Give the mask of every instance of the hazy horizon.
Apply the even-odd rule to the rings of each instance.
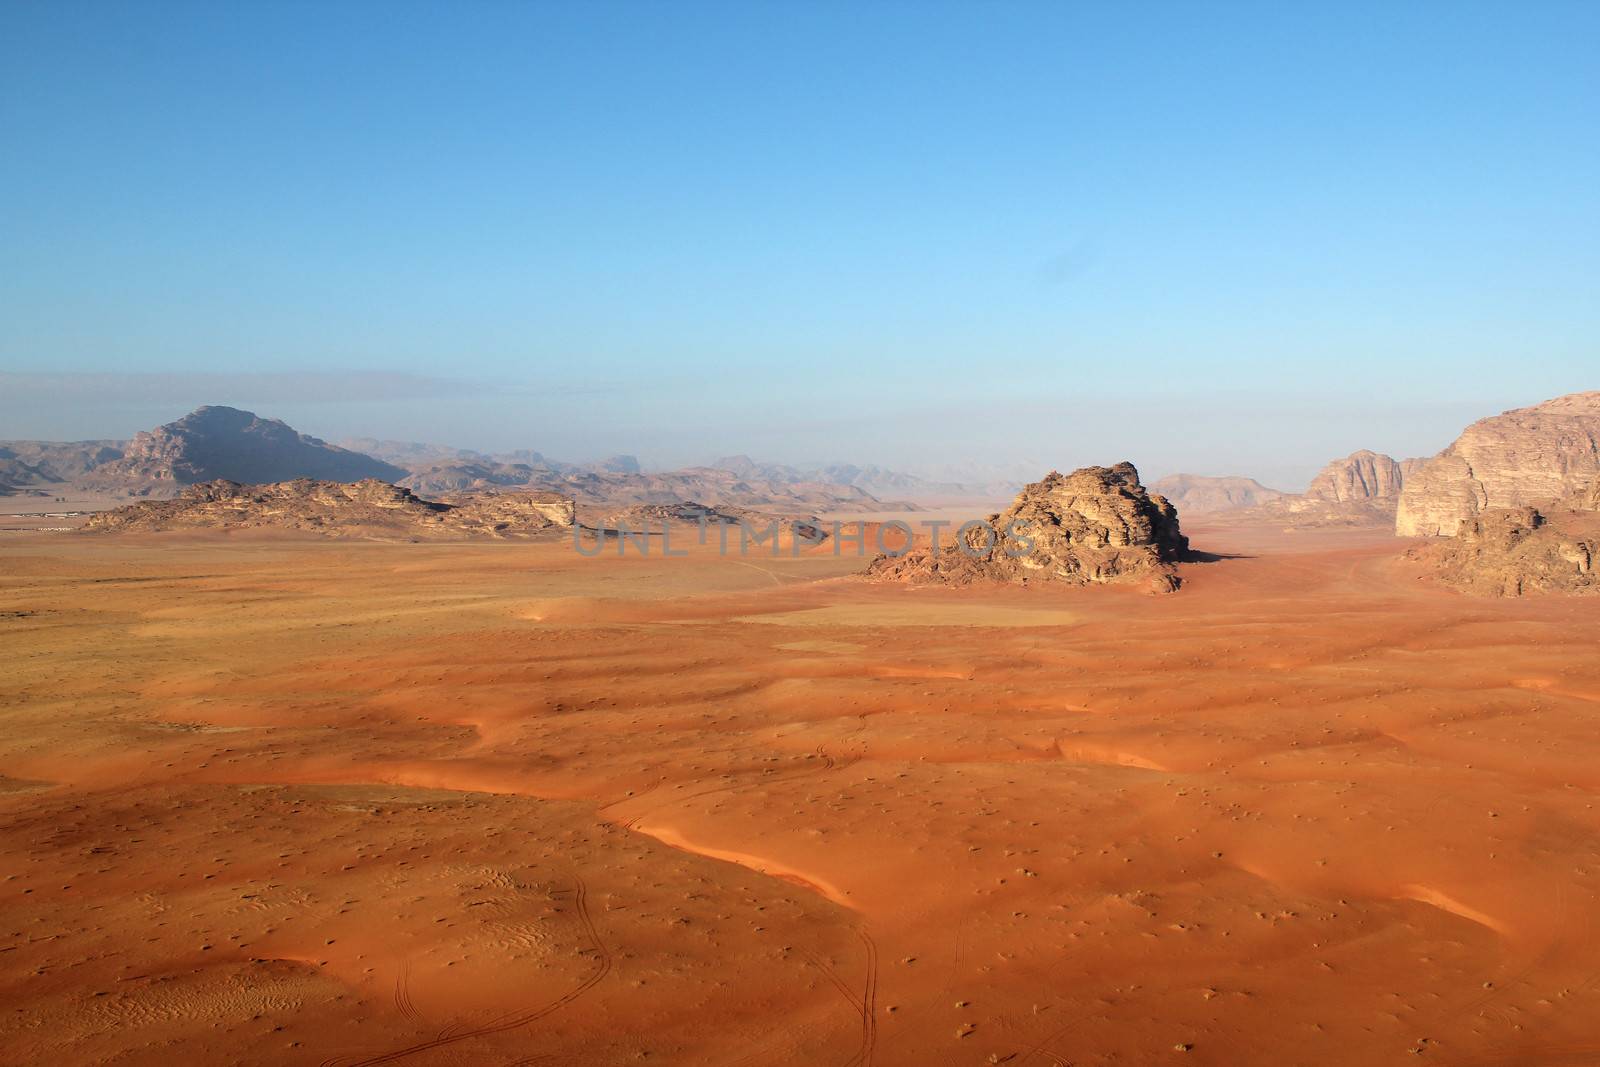
[[[876,465],[943,480],[1031,480],[1051,469],[1133,460],[1147,482],[1174,473],[1252,477],[1273,488],[1299,492],[1325,462],[1365,448],[1403,458],[1434,455],[1470,421],[1550,397],[1487,407],[1463,400],[1404,407],[1361,402],[1362,422],[1375,439],[1340,446],[1308,462],[1275,462],[1262,442],[1273,434],[1334,442],[1353,408],[1330,408],[1317,398],[1304,396],[1264,411],[1260,396],[1213,396],[1204,410],[1174,396],[1154,406],[1148,397],[1138,405],[1140,415],[1161,414],[1161,426],[1151,447],[1149,424],[1130,424],[1115,398],[1085,398],[1064,409],[1050,409],[1081,431],[1056,442],[1038,442],[1031,454],[996,449],[953,457],[937,438],[937,422],[956,413],[931,411],[891,456],[849,451],[848,439],[831,438],[787,455],[750,446],[776,437],[770,431],[709,428],[689,434],[681,448],[659,451],[630,447],[626,426],[604,435],[541,435],[535,426],[522,438],[515,427],[485,430],[470,425],[473,407],[505,397],[510,390],[476,389],[468,383],[374,374],[239,377],[200,376],[191,384],[178,376],[0,375],[6,402],[4,439],[76,440],[119,439],[176,419],[207,403],[239,407],[334,443],[360,438],[438,445],[492,454],[531,449],[560,462],[587,462],[618,454],[635,454],[647,469],[673,469],[737,455],[808,469],[834,464]],[[69,420],[49,411],[39,417],[22,409],[28,398],[78,397]],[[1246,427],[1237,437],[1217,429],[1208,446],[1185,450],[1184,437],[1195,428],[1219,423]],[[1038,404],[1009,406],[1007,413],[1024,417],[1049,413]],[[9,432],[31,426],[81,428],[64,434]],[[444,436],[409,432],[428,425],[438,427]],[[441,404],[463,421],[437,418]],[[173,395],[195,397],[192,402],[157,399]],[[899,425],[914,426],[918,415],[910,414]],[[1307,426],[1319,429],[1314,438],[1304,437]]]
[[[1436,453],[1470,420],[1600,384],[1600,146],[1599,7],[1551,3],[1530,10],[1479,4],[1342,5],[1336,9],[726,5],[569,7],[10,5],[0,15],[0,138],[13,165],[0,170],[0,438],[125,437],[209,402],[245,407],[326,439],[382,437],[493,451],[527,448],[574,461],[624,451],[664,468],[736,453],[797,465],[838,460],[922,472],[976,465],[1066,467],[1131,459],[1146,473],[1236,474],[1296,490],[1327,460],[1365,447],[1403,457]]]

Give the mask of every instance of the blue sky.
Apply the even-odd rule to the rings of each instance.
[[[627,450],[664,465],[741,452],[787,461],[848,459],[927,469],[966,462],[1066,466],[1131,458],[1147,472],[1247,473],[1292,488],[1328,457],[1366,446],[1405,455],[1436,452],[1469,419],[1600,383],[1600,4],[1355,4],[132,4],[11,2],[0,14],[0,437],[122,436],[208,401],[250,406],[320,435],[401,437],[577,458]]]

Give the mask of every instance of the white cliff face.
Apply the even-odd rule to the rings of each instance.
[[[1473,423],[1449,447],[1409,475],[1401,492],[1396,519],[1396,533],[1401,536],[1454,536],[1463,521],[1487,509],[1541,504],[1585,491],[1600,473],[1600,390],[1568,395],[1528,408],[1514,410]]]

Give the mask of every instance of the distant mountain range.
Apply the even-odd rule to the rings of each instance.
[[[123,496],[173,497],[188,486],[220,479],[246,484],[267,484],[307,478],[341,484],[374,478],[428,496],[517,488],[556,493],[583,503],[613,507],[681,504],[778,509],[787,514],[915,509],[917,501],[947,498],[998,500],[1014,494],[1017,484],[1001,475],[970,480],[942,480],[873,465],[832,464],[806,468],[757,461],[746,455],[725,456],[708,465],[661,472],[644,471],[635,456],[617,455],[589,464],[560,463],[532,450],[495,454],[413,442],[360,439],[337,445],[303,434],[280,421],[230,407],[208,406],[124,442],[108,440],[72,442],[0,441],[0,495],[27,493],[50,496],[72,487]],[[1539,505],[1586,490],[1600,473],[1600,391],[1570,395],[1480,420],[1434,458],[1401,460],[1366,449],[1327,463],[1304,494],[1281,493],[1249,478],[1175,474],[1149,487],[1172,502],[1181,515],[1226,515],[1229,521],[1278,521],[1301,525],[1392,524],[1400,535],[1453,535],[1460,523],[1488,509]]]
[[[1020,480],[993,478],[977,481],[942,480],[884,468],[876,465],[835,464],[806,469],[775,463],[758,462],[745,454],[718,458],[710,466],[747,478],[756,478],[777,483],[822,482],[855,486],[875,495],[895,495],[915,498],[948,497],[976,498],[996,501],[1014,495],[1022,484]]]
[[[112,440],[73,442],[50,442],[20,440],[0,442],[0,496],[29,490],[38,491],[75,482],[83,478],[96,468],[121,458],[126,442]]]
[[[1149,486],[1149,490],[1164,497],[1176,507],[1181,517],[1249,507],[1282,499],[1291,495],[1265,486],[1253,479],[1239,476],[1206,476],[1180,473],[1158,479]]]
[[[522,450],[494,454],[433,444],[365,438],[354,438],[339,442],[342,447],[366,454],[404,468],[413,473],[431,468],[464,465],[490,466],[495,465],[520,465],[542,470],[561,471],[597,470],[615,473],[640,473],[641,465],[637,457],[626,454],[617,454],[589,464],[574,464],[553,460],[536,451]]]
[[[795,473],[775,477],[711,467],[645,473],[636,457],[621,454],[583,465],[552,461],[535,451],[520,451],[495,455],[431,444],[365,439],[335,445],[296,431],[283,422],[231,407],[205,406],[171,423],[137,434],[131,442],[107,441],[61,443],[26,441],[0,442],[0,493],[56,494],[69,487],[123,496],[162,498],[177,496],[183,488],[220,479],[252,486],[306,479],[345,484],[373,478],[430,496],[509,488],[552,492],[590,504],[614,507],[641,504],[671,505],[693,500],[708,505],[779,508],[787,512],[913,510],[916,505],[904,500],[883,501],[858,485]]]

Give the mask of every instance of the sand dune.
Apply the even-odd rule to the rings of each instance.
[[[451,545],[13,536],[0,560],[0,622],[8,668],[0,683],[0,889],[6,933],[0,953],[0,1060],[7,1063],[474,1064],[879,1064],[1349,1063],[1558,1064],[1593,1062],[1600,1044],[1600,774],[1592,758],[1600,602],[1472,600],[1418,579],[1384,534],[1227,526],[1190,534],[1224,559],[1182,566],[1183,591],[1158,599],[1119,589],[907,589],[852,580],[862,561],[823,552],[744,566],[701,549],[682,559],[578,559],[565,544]]]

